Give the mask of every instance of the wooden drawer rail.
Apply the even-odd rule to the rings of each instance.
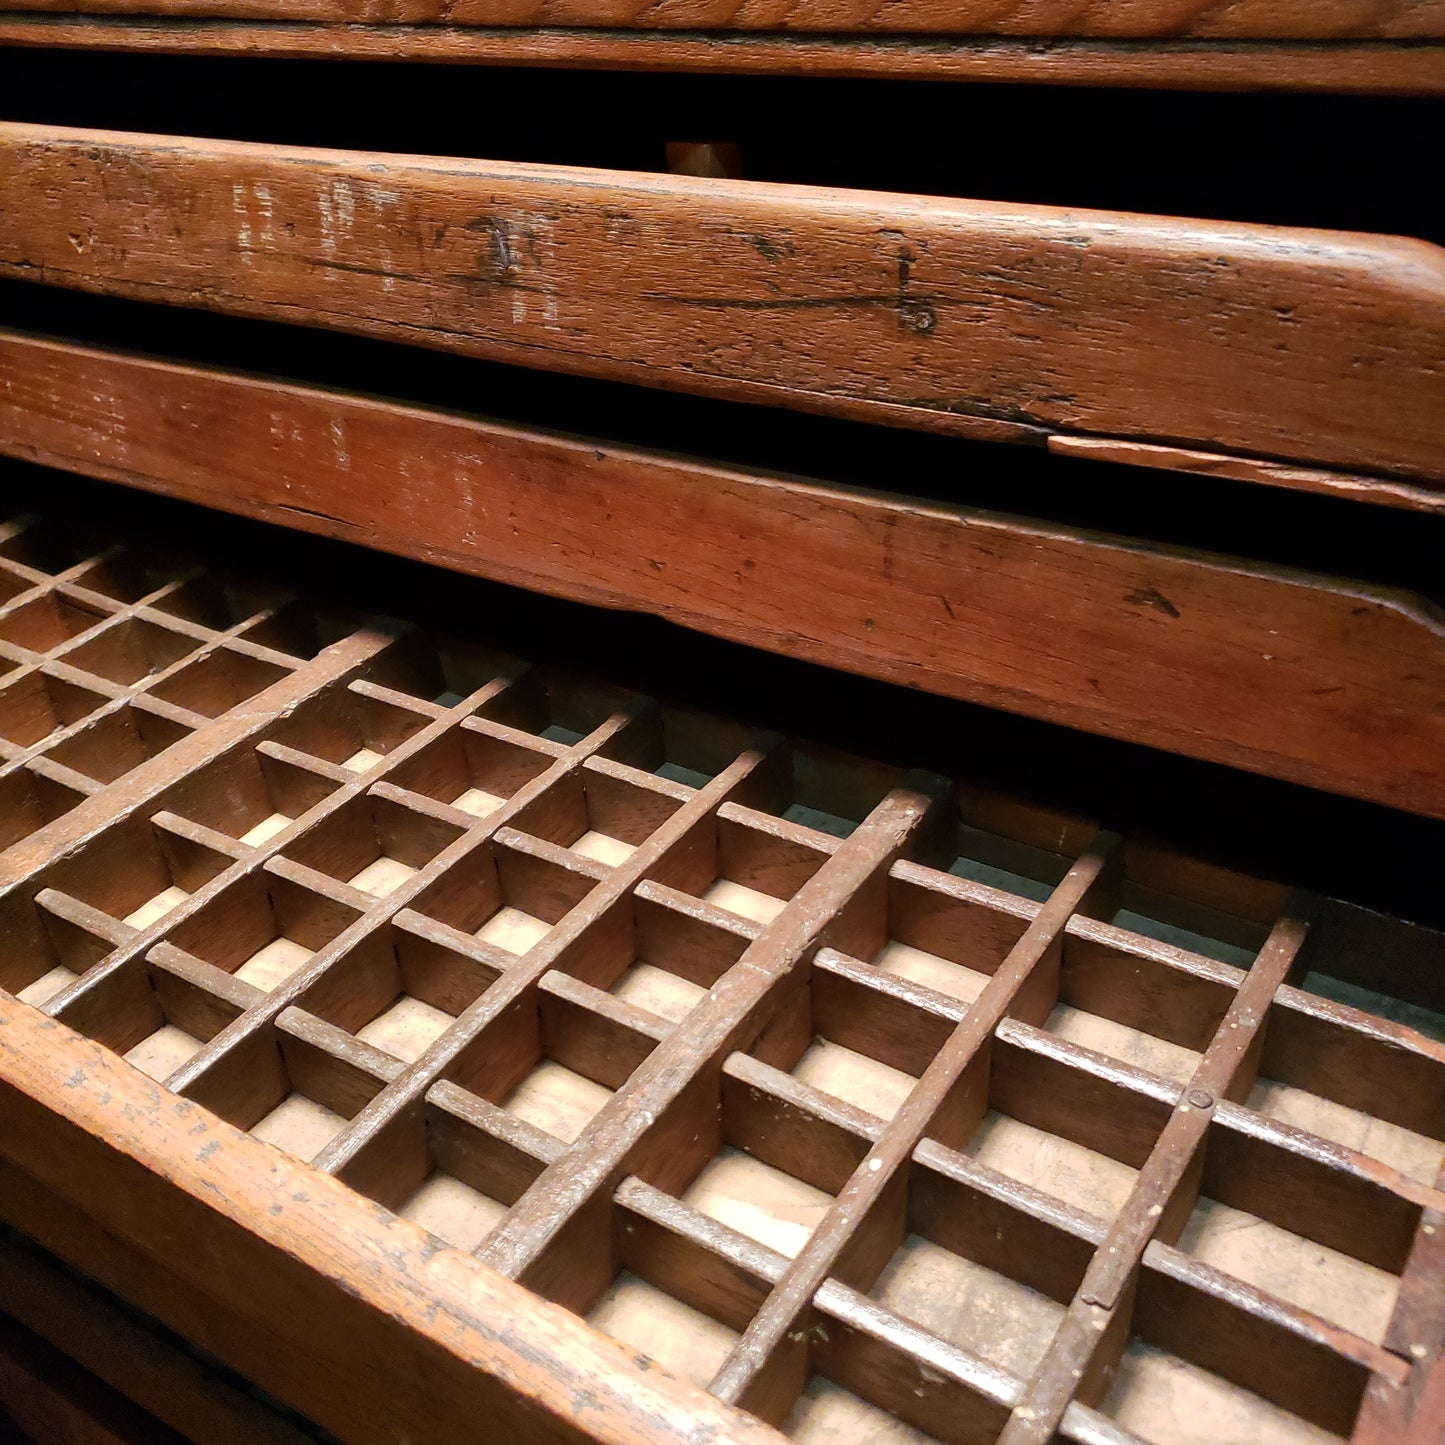
[[[816,749],[395,626],[359,629],[208,723],[0,855],[0,1216],[346,1441],[473,1440],[482,1418],[520,1439],[773,1439],[771,1421],[799,1440],[1150,1442],[1434,1438],[1440,1427],[1442,1163],[1445,1159],[1445,940],[1416,928],[1185,860],[1058,814]],[[22,587],[38,573],[90,576],[86,547],[17,519],[0,552]]]
[[[652,612],[706,632],[798,657],[1445,818],[1445,628],[1435,607],[1403,593],[887,496],[731,471],[362,397],[155,361],[0,330],[0,451],[407,555],[581,601]],[[86,623],[104,603],[81,599],[84,576],[63,584],[55,603]],[[23,642],[19,620],[0,634]],[[1445,492],[1418,500],[1445,506]],[[158,691],[147,683],[137,707]]]
[[[952,433],[1042,443],[1059,434],[1167,445],[1182,465],[1191,449],[1438,483],[1445,479],[1445,262],[1438,247],[1401,239],[696,178],[330,151],[0,124],[0,275],[395,339],[508,362]]]
[[[194,8],[183,18],[156,8],[155,13],[96,14],[97,7],[43,14],[28,0],[23,13],[0,10],[0,45],[105,51],[298,58],[321,57],[430,63],[909,79],[1233,91],[1284,91],[1426,96],[1445,94],[1445,45],[1432,41],[1353,40],[1087,39],[1070,36],[1041,40],[990,36],[864,36],[759,30],[625,29],[577,26],[327,23],[280,11],[272,19],[250,19],[217,3],[210,19],[198,19]]]
[[[515,0],[329,0],[149,0],[11,0],[5,8],[38,12],[159,15],[360,24],[380,22],[447,25],[588,27],[738,31],[1065,37],[1120,40],[1402,41],[1445,40],[1445,7],[1437,0],[1315,0],[1306,8],[1280,0],[1144,0],[1127,6],[1081,5],[1075,0],[999,4],[997,0],[909,0],[889,5],[876,0],[849,5],[832,0],[783,0],[782,4],[717,0]]]

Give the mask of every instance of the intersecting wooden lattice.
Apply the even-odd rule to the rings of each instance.
[[[1436,1349],[1441,1301],[1422,1289],[1445,1204],[1445,1048],[1427,1003],[1440,989],[1391,923],[1172,857],[1084,822],[808,747],[393,623],[342,621],[289,595],[21,518],[0,529],[1,811],[0,987],[129,1060],[167,1090],[302,1159],[722,1398],[804,1440],[1314,1440],[1370,1430]]]

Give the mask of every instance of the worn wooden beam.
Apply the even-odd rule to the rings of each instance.
[[[1445,695],[1445,629],[1435,611],[1418,600],[1355,584],[874,494],[758,476],[339,393],[147,360],[14,333],[0,333],[0,449],[19,456],[427,560],[576,600],[653,612],[695,629],[836,667],[1445,817],[1441,698]]]
[[[220,15],[238,19],[287,20],[354,24],[378,21],[469,25],[673,28],[838,33],[925,34],[1133,39],[1395,40],[1445,38],[1445,7],[1427,0],[1313,0],[1307,8],[1279,0],[1240,0],[1221,6],[1217,0],[1146,0],[1127,6],[1080,6],[1077,0],[1047,0],[999,5],[996,0],[862,0],[752,0],[740,6],[732,0],[533,0],[520,6],[512,0],[399,0],[380,7],[371,0],[149,0],[146,13],[192,18]],[[78,9],[73,0],[11,0],[7,8],[66,13]],[[135,13],[135,0],[87,0],[85,10],[97,13]]]
[[[408,341],[496,360],[953,433],[1039,441],[1057,431],[1156,441],[1416,478],[1445,477],[1445,260],[1437,247],[1400,239],[731,181],[0,125],[0,275]]]
[[[0,12],[0,45],[106,51],[300,58],[329,57],[426,63],[877,78],[1205,90],[1427,95],[1445,94],[1445,46],[1431,43],[1366,40],[1313,41],[1161,40],[1141,41],[1058,38],[1048,41],[987,36],[938,37],[846,36],[768,32],[381,24],[345,25],[292,21]]]

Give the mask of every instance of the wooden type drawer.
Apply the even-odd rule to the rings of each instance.
[[[654,700],[610,683],[496,652],[484,621],[449,637],[309,598],[299,578],[263,578],[121,532],[14,515],[0,528],[1,624],[22,615],[69,619],[5,645],[7,845],[0,861],[0,1219],[35,1243],[0,1248],[4,1279],[40,1282],[37,1245],[299,1413],[265,1429],[345,1439],[780,1440],[1139,1442],[1429,1438],[1438,1425],[1445,1086],[1441,934],[1261,880],[973,783],[866,761]],[[107,1366],[65,1281],[31,1300],[23,1325],[74,1340],[79,1361],[191,1439],[226,1439],[264,1419],[245,1392],[197,1390],[195,1362],[146,1344],[127,1315]],[[122,716],[164,718],[172,732],[97,777],[89,743]]]

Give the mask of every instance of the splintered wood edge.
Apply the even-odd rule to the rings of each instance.
[[[1428,513],[1445,514],[1445,487],[1412,484],[1385,478],[1289,465],[1262,459],[1117,439],[1053,434],[1048,439],[1048,450],[1058,455],[1221,478]]]
[[[767,74],[1230,91],[1267,91],[1431,96],[1445,93],[1445,45],[1363,42],[1098,41],[1059,36],[1047,42],[990,37],[929,39],[760,34],[376,24],[343,25],[215,19],[22,14],[0,17],[0,45],[176,54],[249,55],[282,58],[337,57],[405,62],[743,74]]]
[[[229,1311],[250,1319],[264,1312],[268,1329],[237,1331],[231,1365],[326,1428],[359,1445],[392,1445],[397,1418],[422,1423],[428,1440],[471,1442],[480,1419],[492,1419],[516,1441],[603,1441],[626,1445],[671,1445],[677,1438],[718,1438],[767,1445],[780,1439],[772,1430],[655,1368],[641,1369],[629,1352],[491,1270],[434,1241],[421,1229],[156,1086],[107,1050],[0,993],[0,1153],[24,1172]]]
[[[752,474],[343,393],[174,364],[0,330],[0,451],[584,602],[654,612],[686,627],[848,670],[1430,815],[1445,816],[1439,689],[1445,686],[1445,625],[1422,600],[1322,577],[865,492]],[[818,599],[806,633],[766,619],[795,617],[799,589]],[[707,513],[710,526],[682,540],[667,518]],[[126,426],[88,424],[99,395]],[[1220,678],[1212,712],[1201,711],[1199,681]],[[751,537],[750,551],[715,550],[710,538]],[[619,527],[634,538],[631,555],[616,552]],[[1040,606],[1053,606],[1057,626],[1039,628]],[[250,447],[258,426],[270,429],[267,449]],[[561,518],[554,500],[564,482],[570,510]],[[404,473],[409,505],[390,504]],[[1241,713],[1241,692],[1259,701]]]

